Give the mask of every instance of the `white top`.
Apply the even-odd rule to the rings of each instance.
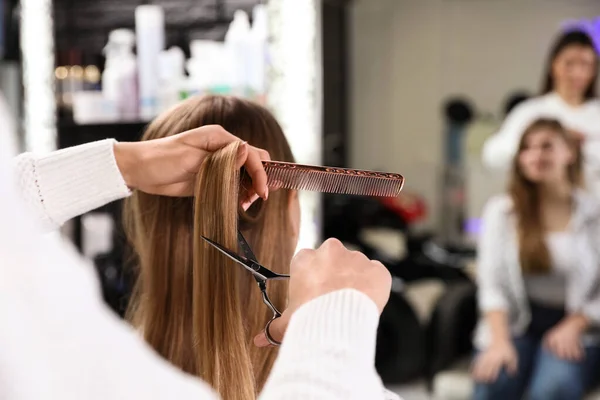
[[[484,208],[481,234],[479,239],[477,257],[478,305],[482,314],[494,310],[504,310],[508,313],[509,325],[512,334],[519,335],[524,333],[530,321],[530,313],[528,295],[519,260],[516,223],[512,209],[512,199],[505,194],[491,198]],[[571,246],[561,243],[561,250],[554,251],[557,267],[562,264],[573,265],[566,276],[565,309],[570,313],[582,313],[588,317],[594,325],[600,323],[600,275],[600,201],[588,193],[579,190],[574,193],[575,208],[570,224]],[[490,342],[490,332],[485,318],[481,318],[475,333],[474,341],[477,348],[485,348]],[[596,340],[591,336],[586,336],[586,340]]]
[[[547,274],[538,274],[525,276],[525,288],[529,298],[541,304],[553,307],[560,308],[564,307],[566,300],[566,295],[567,279],[571,271],[576,269],[577,257],[573,254],[574,242],[574,237],[569,231],[549,233],[546,238],[546,243],[550,254],[551,264],[551,271]]]
[[[103,303],[94,270],[70,245],[56,236],[45,237],[41,234],[40,221],[46,228],[58,226],[70,217],[126,195],[128,191],[116,167],[113,151],[113,141],[103,141],[41,157],[25,153],[16,160],[18,185],[25,197],[19,197],[14,188],[3,138],[0,134],[0,278],[0,400],[71,399],[75,400],[184,399],[196,400],[217,398],[210,388],[197,378],[186,375],[166,362],[141,340],[132,328],[113,314]],[[389,399],[398,397],[385,391],[374,367],[376,334],[379,316],[374,302],[360,292],[347,289],[324,295],[301,307],[291,319],[283,345],[260,399]]]
[[[483,149],[483,161],[488,167],[508,169],[517,151],[520,139],[526,128],[535,120],[539,118],[553,118],[558,120],[568,129],[579,131],[587,137],[583,147],[584,160],[586,164],[586,177],[593,192],[600,196],[600,101],[595,99],[576,107],[569,105],[557,93],[548,94],[530,99],[520,104],[512,110],[506,118],[499,131],[487,140]]]

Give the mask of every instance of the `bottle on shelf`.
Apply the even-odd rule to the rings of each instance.
[[[185,55],[182,49],[174,46],[160,53],[160,83],[158,99],[159,103],[159,112],[166,110],[179,102],[182,98],[180,93],[185,79],[184,62],[185,64]]]
[[[231,73],[232,93],[239,96],[248,97],[248,91],[250,71],[249,67],[252,54],[252,48],[251,33],[249,18],[246,12],[242,10],[236,10],[232,21],[225,36],[225,47],[227,55],[229,59],[228,64],[232,66]]]
[[[130,121],[138,119],[138,106],[137,71],[136,58],[133,52],[133,48],[135,41],[135,35],[133,31],[126,29],[117,29],[109,33],[109,39],[104,51],[106,58],[106,62],[104,71],[102,75],[102,92],[106,100],[111,106],[115,108],[118,120]]]
[[[266,102],[266,84],[269,65],[268,46],[268,18],[266,5],[260,4],[253,7],[253,21],[250,33],[250,47],[248,64],[250,97],[254,100],[264,105]]]
[[[139,111],[141,119],[145,120],[149,120],[155,117],[158,113],[159,79],[159,61],[161,52],[165,49],[165,21],[163,8],[157,5],[139,5],[135,10],[136,49],[139,68]]]

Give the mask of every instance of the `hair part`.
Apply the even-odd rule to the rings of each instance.
[[[511,176],[508,187],[508,191],[513,203],[513,213],[516,218],[519,249],[519,257],[522,270],[526,273],[544,274],[550,271],[551,261],[545,238],[546,234],[541,213],[541,200],[537,185],[526,178],[521,170],[519,163],[519,157],[525,146],[527,139],[531,134],[545,129],[556,133],[571,147],[575,157],[574,162],[568,166],[567,175],[569,182],[575,187],[581,187],[583,183],[582,160],[581,152],[577,144],[570,136],[558,120],[551,119],[538,119],[528,126],[520,140],[518,151],[514,159]]]
[[[596,60],[596,64],[598,64],[598,55],[592,39],[588,34],[579,30],[563,33],[558,37],[553,46],[546,64],[544,78],[542,86],[541,95],[546,94],[551,92],[555,89],[553,73],[553,65],[558,56],[567,48],[571,46],[577,46],[589,48],[594,52]],[[584,94],[584,100],[588,100],[596,98],[596,90],[598,74],[597,71]]]

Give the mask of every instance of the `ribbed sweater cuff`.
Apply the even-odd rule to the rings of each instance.
[[[73,217],[92,210],[115,200],[128,196],[130,192],[117,166],[114,151],[115,140],[107,139],[61,150],[42,156],[37,157],[35,163],[35,174],[46,212],[53,222],[59,225]]]
[[[361,364],[372,365],[374,361],[377,330],[379,319],[379,313],[375,304],[368,296],[354,289],[344,289],[321,296],[304,305],[294,313],[287,329],[284,342],[280,350],[280,357],[289,352],[299,351],[304,354],[312,350],[327,349],[344,354],[348,361],[356,361]]]

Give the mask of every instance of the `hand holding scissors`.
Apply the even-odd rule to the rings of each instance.
[[[219,251],[245,268],[252,274],[257,283],[262,294],[263,301],[273,313],[273,318],[267,322],[264,331],[265,336],[268,342],[272,345],[279,345],[282,343],[272,337],[269,331],[270,324],[282,315],[280,311],[276,308],[270,300],[266,291],[266,285],[268,280],[276,280],[287,279],[291,276],[284,274],[279,274],[272,271],[263,266],[257,261],[256,257],[242,234],[238,230],[238,242],[245,256],[241,256],[234,252],[207,238],[202,236],[203,239]]]
[[[289,275],[279,274],[272,272],[257,262],[255,257],[242,235],[238,233],[238,241],[246,257],[241,256],[234,252],[209,239],[204,238],[207,242],[251,272],[256,280],[263,295],[263,301],[273,311],[274,316],[267,324],[263,333],[256,336],[254,341],[257,346],[261,347],[280,344],[290,319],[296,310],[317,297],[333,292],[345,289],[353,289],[362,293],[370,298],[381,313],[389,298],[391,287],[391,276],[388,270],[378,261],[369,260],[364,254],[346,249],[341,242],[335,239],[328,239],[316,250],[302,250],[293,259],[290,267],[289,303],[287,308],[282,315],[270,301],[266,293],[266,281],[273,279],[288,279]]]

